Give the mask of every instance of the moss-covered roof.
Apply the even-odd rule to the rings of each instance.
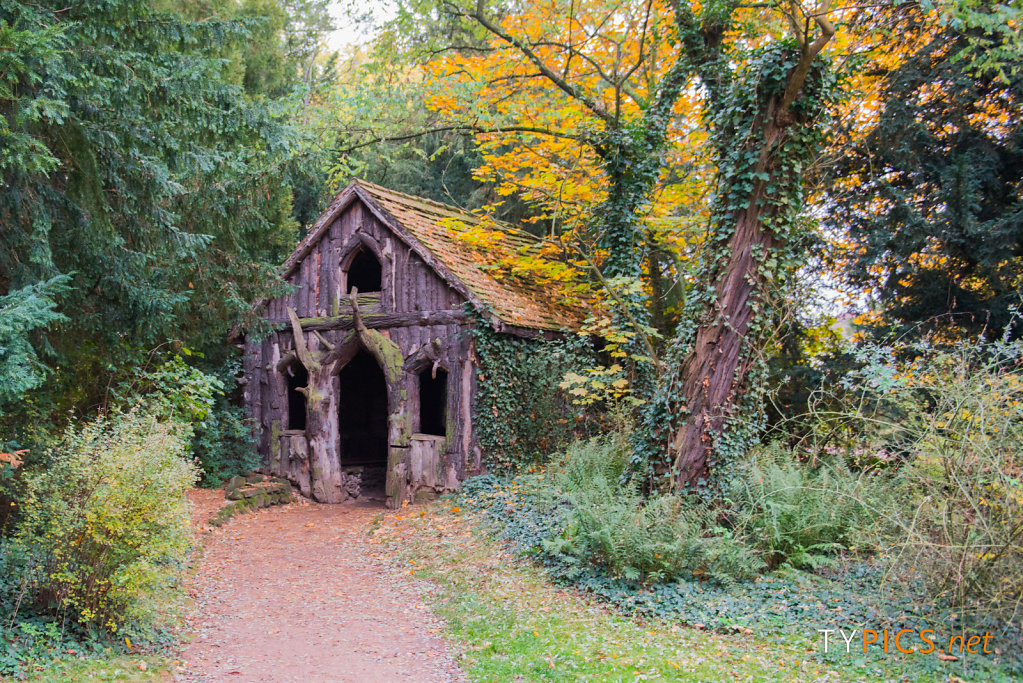
[[[502,266],[523,255],[539,258],[539,240],[528,233],[503,223],[483,219],[469,212],[437,202],[394,191],[362,180],[354,180],[338,196],[285,264],[286,274],[291,271],[319,238],[333,220],[355,197],[359,198],[399,236],[446,280],[479,308],[486,308],[503,323],[522,328],[541,330],[577,330],[585,317],[585,309],[572,302],[559,285],[527,271],[510,273]],[[479,230],[484,239],[475,239],[473,230]]]

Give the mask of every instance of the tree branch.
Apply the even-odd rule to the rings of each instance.
[[[328,351],[333,351],[335,347],[318,331],[313,330],[313,333],[317,338],[324,346]]]
[[[333,346],[329,352],[323,360],[323,365],[330,365],[336,362],[347,353],[348,349],[347,348],[355,335],[355,332],[349,332],[343,340]]]
[[[391,339],[377,330],[367,328],[361,314],[357,301],[358,289],[353,287],[349,296],[352,308],[355,333],[368,353],[376,359],[389,381],[393,383],[399,379],[403,370],[404,358],[400,349]]]
[[[350,303],[353,313],[353,320],[356,333],[361,336],[369,332],[362,318],[357,298],[358,296],[358,288],[352,287],[349,295]]]
[[[384,142],[400,142],[416,139],[430,134],[444,132],[457,132],[474,135],[496,134],[509,132],[530,133],[557,138],[574,140],[592,147],[597,148],[597,143],[588,137],[534,126],[501,126],[489,128],[485,127],[465,124],[440,126],[404,134],[375,136],[370,139],[342,148],[336,148],[335,152],[339,154],[348,154],[365,147]]]
[[[789,78],[779,111],[779,115],[784,115],[796,100],[812,65],[813,61],[835,34],[835,28],[826,15],[830,11],[831,0],[822,0],[811,16],[821,32],[812,44],[807,45],[808,35],[800,29],[795,28],[801,47],[801,54],[800,59]]]
[[[320,365],[308,348],[306,342],[299,319],[295,310],[289,307],[287,311],[291,325],[294,338],[295,350],[299,360],[303,365],[307,371],[311,373],[320,369]]]
[[[598,103],[583,93],[556,73],[524,42],[518,38],[504,31],[485,16],[484,9],[485,0],[478,0],[475,12],[470,16],[482,26],[494,35],[516,48],[540,70],[544,77],[561,90],[574,99],[580,102],[600,119],[606,122],[613,123],[611,115]]]
[[[290,352],[279,360],[276,366],[277,371],[283,374],[294,361],[299,360],[297,356],[294,352]]]

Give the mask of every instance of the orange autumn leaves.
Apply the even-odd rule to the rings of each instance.
[[[22,456],[28,453],[28,449],[23,449],[10,452],[0,452],[0,464],[9,466],[13,469],[18,468],[23,462]]]
[[[601,258],[585,232],[608,193],[608,179],[592,141],[600,139],[610,120],[620,129],[640,120],[662,77],[676,57],[676,47],[668,43],[674,29],[672,12],[663,1],[534,2],[518,12],[491,18],[504,37],[492,33],[482,49],[444,52],[424,65],[428,107],[445,119],[481,131],[476,138],[484,160],[474,176],[493,186],[497,196],[517,195],[536,209],[532,220],[545,222],[548,241],[539,255],[555,255],[574,264],[577,273],[551,271],[550,259],[523,257],[515,267],[568,282]],[[641,214],[647,238],[680,251],[694,225],[702,220],[708,183],[699,92],[689,88],[676,104],[662,181]],[[485,228],[462,231],[462,236],[484,247],[492,236]],[[537,61],[550,70],[546,76]],[[565,87],[552,81],[552,73]]]
[[[553,221],[556,231],[570,230],[591,219],[593,209],[605,198],[608,185],[595,150],[579,138],[596,139],[605,127],[596,109],[624,127],[637,120],[661,78],[674,61],[674,49],[667,43],[673,29],[670,10],[661,2],[613,2],[585,0],[573,4],[553,2],[532,4],[522,12],[493,20],[504,33],[525,46],[556,75],[572,88],[577,97],[567,93],[550,81],[518,47],[494,35],[483,50],[445,53],[425,66],[430,89],[425,102],[446,120],[462,122],[482,130],[497,131],[477,136],[485,159],[476,177],[492,183],[501,196],[516,193],[543,210],[542,218]],[[676,121],[689,124],[672,132],[678,143],[691,134],[699,135],[699,97],[687,92],[676,106]],[[500,130],[524,127],[535,130]]]
[[[502,15],[494,7],[485,11],[495,27],[476,48],[440,51],[423,65],[425,104],[445,122],[475,130],[483,162],[475,172],[476,178],[491,185],[498,196],[518,195],[537,210],[531,220],[544,223],[549,244],[542,249],[573,262],[580,282],[603,257],[584,228],[593,224],[609,190],[609,180],[593,143],[611,126],[626,131],[640,120],[664,75],[679,56],[673,12],[665,0],[549,0],[521,5]],[[665,263],[683,264],[698,246],[706,223],[716,169],[703,114],[705,105],[703,88],[693,79],[675,104],[660,180],[639,213],[637,233],[672,256]],[[854,96],[845,99],[837,114],[860,136],[871,127],[881,106],[878,74],[894,67],[927,37],[925,28],[911,35],[891,31],[883,15],[864,20],[864,9],[836,4],[827,14],[840,28],[827,50],[836,63],[859,63],[846,84]],[[738,9],[733,29],[725,38],[736,66],[750,50],[792,33],[784,11],[809,18],[817,5],[793,3],[780,7]],[[482,249],[498,234],[476,226],[460,235]],[[545,271],[548,263],[521,264],[524,270]]]

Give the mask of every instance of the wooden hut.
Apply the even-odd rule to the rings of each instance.
[[[369,478],[383,479],[389,506],[455,489],[465,477],[481,471],[481,455],[474,439],[472,407],[478,378],[473,365],[472,310],[498,332],[533,337],[579,328],[581,311],[562,303],[556,291],[534,280],[495,272],[496,261],[531,249],[537,240],[527,233],[501,224],[487,224],[483,242],[464,237],[481,226],[478,217],[446,205],[392,191],[363,181],[354,181],[338,195],[284,264],[284,276],[295,288],[291,294],[260,303],[260,313],[277,331],[264,338],[245,338],[245,400],[258,431],[258,446],[268,473],[289,478],[306,495],[322,502],[342,502]]]

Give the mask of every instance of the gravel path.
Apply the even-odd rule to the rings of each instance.
[[[424,585],[398,573],[378,553],[380,547],[369,544],[366,530],[383,509],[378,502],[325,505],[303,502],[238,516],[222,527],[207,533],[204,551],[190,590],[196,606],[189,624],[195,638],[184,650],[184,672],[177,677],[181,682],[246,681],[356,682],[389,681],[443,682],[464,680],[439,633],[442,625],[423,602]],[[199,522],[223,501],[222,492],[196,490],[191,495]]]

